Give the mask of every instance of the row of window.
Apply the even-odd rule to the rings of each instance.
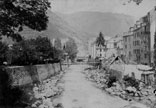
[[[141,50],[137,49],[133,51],[135,56],[137,57],[141,56],[140,51]],[[146,59],[148,58],[148,54],[146,52],[144,55],[145,60]],[[130,51],[129,53],[129,58],[133,57],[132,56],[132,53]]]
[[[140,41],[138,40],[133,42],[133,46],[137,46],[140,45]]]

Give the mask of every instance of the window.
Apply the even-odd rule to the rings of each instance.
[[[129,36],[129,41],[130,43],[131,39]]]
[[[147,58],[147,54],[144,54],[145,60]]]
[[[127,42],[127,37],[125,37],[125,42]]]
[[[127,45],[125,45],[125,49],[127,49]]]

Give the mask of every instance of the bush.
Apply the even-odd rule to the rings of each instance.
[[[21,41],[17,43],[15,43],[9,51],[10,55],[11,54],[10,58],[11,56],[11,65],[30,65],[41,64],[50,63],[54,63],[56,60],[56,62],[60,61],[56,59],[61,59],[62,56],[60,55],[63,53],[59,48],[59,50],[53,47],[50,41],[47,37],[42,37],[40,36],[35,39],[27,39],[29,40],[24,39]]]
[[[108,83],[107,84],[108,88],[112,87],[114,82],[118,81],[116,80],[118,79],[114,76],[109,76],[108,79]]]
[[[127,74],[125,77],[124,75],[123,81],[125,82],[125,86],[128,87],[128,86],[135,87],[137,89],[139,89],[139,81],[138,81],[133,77],[129,77]]]

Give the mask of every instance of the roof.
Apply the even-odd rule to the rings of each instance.
[[[111,65],[116,61],[118,60],[122,62],[121,63],[125,64],[124,63],[124,61],[118,56],[114,57],[112,57],[108,58],[104,63],[103,61],[103,66],[107,66],[106,67]]]
[[[143,71],[153,71],[153,68],[149,66],[145,65],[138,65],[137,68],[138,70]]]

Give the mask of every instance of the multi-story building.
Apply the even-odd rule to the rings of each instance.
[[[127,63],[129,61],[133,61],[139,64],[149,64],[151,63],[150,48],[150,19],[149,14],[147,14],[147,15],[139,19],[133,27],[131,27],[128,33],[124,34],[123,38],[124,42],[124,50]]]
[[[134,60],[136,63],[145,64],[150,64],[150,22],[148,14],[147,15],[139,19],[134,26],[133,35],[133,52]]]
[[[95,40],[90,42],[89,47],[89,51],[92,58],[100,57],[101,58],[108,58],[114,55],[117,56],[115,55],[119,55],[123,54],[123,41],[121,36],[114,36],[116,37],[108,38],[109,37],[105,38],[106,40],[106,46],[102,46],[102,45],[97,46]]]
[[[92,48],[90,48],[91,52],[91,54],[90,54],[92,58],[96,59],[95,58],[97,57],[104,58],[106,57],[106,46],[99,45],[99,46],[95,43],[97,42],[93,42],[93,44],[92,42],[90,47]]]
[[[134,60],[133,55],[133,27],[131,27],[128,32],[123,33],[123,49],[125,57],[125,60],[127,63],[133,61]]]
[[[155,63],[154,62],[154,58],[153,60],[154,55],[153,51],[154,53],[154,39],[156,31],[156,5],[148,14],[148,15],[150,18],[150,50],[151,64]]]

